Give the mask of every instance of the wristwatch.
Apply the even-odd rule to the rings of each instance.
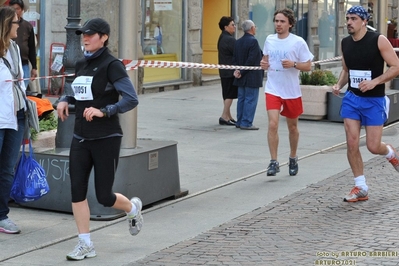
[[[100,108],[100,110],[103,114],[103,117],[107,117],[107,109],[105,108]]]
[[[294,66],[292,67],[296,68],[297,64],[298,63],[294,62]]]

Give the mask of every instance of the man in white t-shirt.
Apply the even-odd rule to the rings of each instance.
[[[313,56],[303,38],[290,33],[296,21],[292,10],[288,9],[284,9],[275,11],[273,20],[274,22],[276,33],[268,36],[265,41],[263,51],[264,55],[260,64],[263,70],[268,70],[265,91],[266,107],[268,115],[268,143],[271,156],[271,160],[267,170],[267,176],[274,176],[280,171],[277,156],[277,152],[279,139],[278,132],[279,118],[280,114],[286,117],[287,124],[289,132],[290,152],[289,159],[289,173],[292,177],[298,173],[298,164],[297,149],[299,137],[298,124],[298,118],[303,112],[299,75],[299,71],[310,71]]]

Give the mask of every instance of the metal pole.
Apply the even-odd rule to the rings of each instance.
[[[67,19],[68,23],[65,28],[67,36],[66,43],[66,49],[64,55],[63,62],[65,69],[65,73],[74,73],[74,69],[76,61],[83,59],[83,52],[81,48],[81,42],[80,35],[76,35],[75,31],[80,27],[80,20],[81,22],[80,13],[80,0],[68,0],[68,15]],[[66,77],[66,82],[70,86],[65,88],[66,89],[71,89],[70,85],[73,81],[75,77]],[[71,93],[67,95],[72,95]]]
[[[138,22],[137,18],[139,18],[138,11],[140,8],[139,1],[123,0],[119,0],[119,45],[118,50],[120,59],[138,59]],[[119,116],[124,134],[122,141],[121,148],[135,148],[137,145],[137,106],[135,109]],[[128,74],[137,92],[138,84],[137,70],[130,70]]]
[[[75,72],[75,69],[74,69],[76,61],[84,58],[82,49],[81,48],[81,43],[80,36],[76,35],[75,31],[80,27],[80,0],[68,0],[68,15],[67,19],[68,23],[65,28],[67,36],[66,41],[66,47],[65,52],[63,58],[63,64],[65,69],[65,73],[70,74]],[[75,117],[75,105],[69,105],[69,117],[66,121],[62,122],[58,119],[57,133],[56,138],[56,148],[69,148],[71,141],[73,133],[73,129]],[[71,85],[75,77],[66,77],[65,82],[63,94],[68,95],[73,95],[72,89]],[[56,109],[57,101],[53,105]]]

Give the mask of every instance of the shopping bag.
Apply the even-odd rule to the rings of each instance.
[[[43,168],[34,158],[33,149],[31,144],[31,140],[29,140],[29,154],[28,158],[25,154],[25,143],[23,146],[22,153],[16,169],[15,174],[14,180],[11,191],[11,198],[15,200],[15,202],[20,203],[29,202],[37,200],[49,193],[50,189],[47,181],[45,172]]]

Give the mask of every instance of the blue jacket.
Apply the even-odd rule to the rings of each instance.
[[[246,33],[241,38],[236,41],[234,50],[233,61],[233,65],[248,66],[260,66],[260,62],[263,56],[262,50],[260,48],[258,42],[252,34]],[[240,87],[247,87],[258,88],[263,86],[264,70],[241,70],[241,78],[234,80],[234,85]]]

